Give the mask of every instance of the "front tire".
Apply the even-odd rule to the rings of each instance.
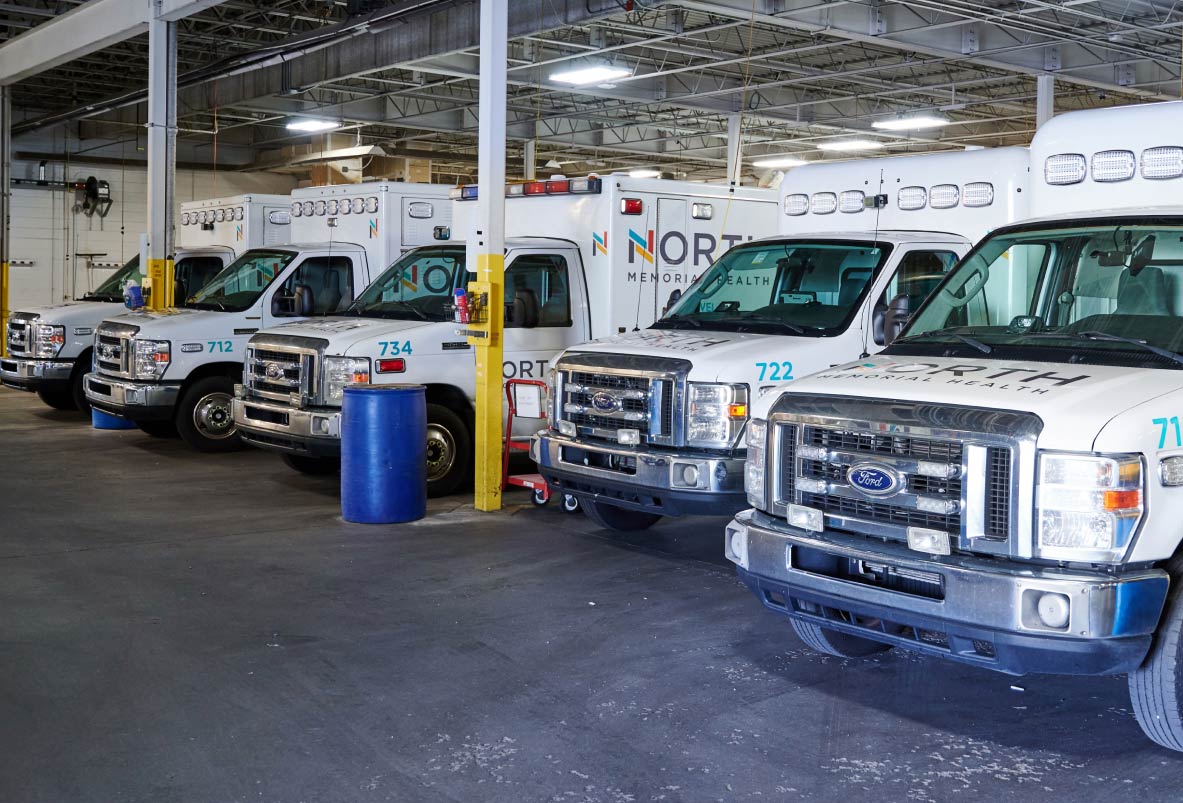
[[[427,495],[431,498],[446,496],[456,491],[463,482],[473,462],[472,436],[469,429],[460,416],[450,408],[429,402],[426,406],[427,418]]]
[[[283,453],[280,457],[288,467],[302,474],[309,476],[326,476],[339,473],[341,467],[340,458],[324,457],[312,457],[312,456]]]
[[[219,453],[242,449],[242,443],[231,413],[231,401],[233,397],[233,383],[230,378],[223,376],[210,376],[193,383],[182,395],[176,415],[176,427],[183,440],[195,450],[208,453]]]
[[[588,518],[602,528],[626,532],[646,530],[663,517],[659,514],[628,509],[609,504],[595,499],[576,497],[578,506],[583,509]]]
[[[146,421],[137,423],[138,428],[143,432],[153,438],[175,438],[178,434],[177,428],[173,421]]]
[[[76,411],[78,409],[71,390],[67,388],[63,390],[48,390],[40,389],[36,391],[38,398],[45,404],[55,410],[62,411]]]
[[[1169,562],[1170,586],[1159,628],[1150,651],[1140,667],[1127,676],[1131,703],[1138,723],[1147,737],[1161,746],[1176,751],[1183,751],[1183,638],[1183,556],[1177,556]]]
[[[812,623],[794,618],[790,620],[793,628],[797,635],[807,646],[820,653],[841,658],[860,658],[891,650],[891,645],[844,633]]]

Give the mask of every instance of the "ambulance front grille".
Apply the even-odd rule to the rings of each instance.
[[[619,443],[621,430],[635,430],[641,444],[679,446],[682,438],[678,409],[681,402],[683,384],[676,376],[666,373],[634,371],[608,371],[579,367],[567,368],[560,366],[560,401],[558,417],[575,425],[581,438]]]
[[[23,317],[18,317],[19,312],[8,320],[6,330],[6,336],[9,356],[16,357],[31,355],[33,351],[32,342],[33,325],[37,316]]]

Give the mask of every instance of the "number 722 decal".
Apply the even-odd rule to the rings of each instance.
[[[776,382],[792,380],[793,364],[787,360],[780,362],[757,362],[755,364],[759,370],[759,376],[757,381],[765,381],[766,377],[768,381]]]

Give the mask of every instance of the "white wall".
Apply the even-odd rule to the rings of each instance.
[[[98,285],[116,267],[138,253],[140,236],[146,226],[146,168],[88,164],[78,161],[66,166],[60,163],[46,165],[49,182],[84,179],[89,175],[109,182],[113,203],[106,219],[74,212],[75,194],[61,189],[13,188],[12,197],[10,259],[15,263],[11,268],[10,309],[53,304],[79,296]],[[252,192],[288,194],[296,184],[290,176],[272,173],[246,173],[200,170],[178,170],[176,177],[176,203]],[[14,178],[37,179],[38,167],[36,162],[13,161]],[[104,253],[94,260],[104,266],[87,271],[87,260],[74,255],[84,253]],[[31,261],[33,265],[20,265],[20,261]]]

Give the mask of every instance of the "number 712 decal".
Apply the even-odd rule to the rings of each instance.
[[[209,351],[212,353],[229,353],[233,352],[233,343],[229,340],[216,340],[212,341],[208,341]]]
[[[1183,433],[1180,428],[1180,421],[1178,416],[1173,416],[1169,418],[1157,418],[1152,420],[1153,425],[1157,425],[1161,428],[1158,448],[1165,448],[1168,436],[1168,432],[1173,429],[1173,442],[1175,447],[1183,447]]]
[[[768,381],[776,382],[792,380],[793,364],[787,360],[780,362],[759,362],[755,363],[759,371],[758,381],[765,381],[767,375]]]

